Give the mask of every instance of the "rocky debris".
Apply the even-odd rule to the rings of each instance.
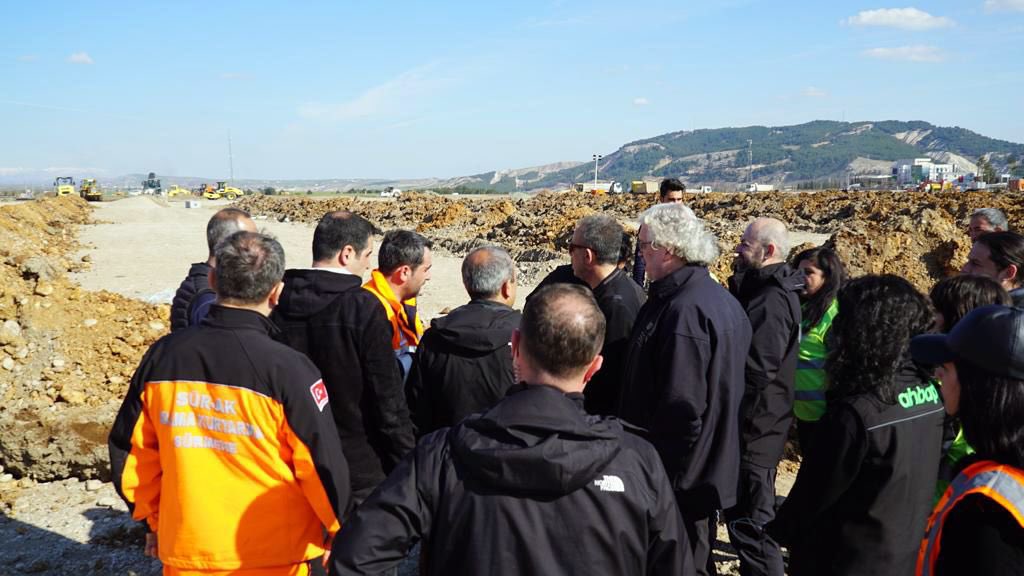
[[[66,278],[66,273],[89,264],[72,256],[78,251],[77,226],[90,221],[91,207],[78,197],[44,199],[0,207],[0,309],[0,464],[17,479],[55,480],[72,476],[109,478],[105,439],[134,369],[146,348],[164,333],[169,310],[107,292],[86,292]]]
[[[684,200],[706,223],[719,240],[722,256],[710,269],[723,282],[730,274],[732,251],[746,225],[759,215],[779,218],[788,224],[791,230],[831,235],[828,244],[838,250],[853,275],[872,273],[902,274],[924,292],[940,279],[959,270],[970,247],[964,230],[969,213],[980,207],[998,207],[1014,222],[1024,217],[1023,194],[1016,193],[973,192],[969,193],[849,192],[828,191],[812,193],[733,193],[687,194]],[[547,192],[524,198],[467,199],[428,195],[409,194],[394,202],[345,198],[323,199],[249,196],[237,204],[257,216],[314,223],[327,211],[345,209],[360,213],[380,228],[412,228],[426,234],[452,253],[462,253],[483,242],[497,243],[508,249],[520,264],[564,259],[576,220],[599,211],[615,216],[628,230],[636,230],[636,217],[655,201],[654,196],[614,195],[596,196],[573,192]]]

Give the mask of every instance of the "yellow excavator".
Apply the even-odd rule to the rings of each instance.
[[[102,191],[96,179],[88,178],[81,181],[79,193],[82,198],[88,201],[92,201],[97,202],[102,201]]]
[[[57,177],[54,182],[54,190],[55,196],[67,196],[75,193],[75,182],[73,177]]]

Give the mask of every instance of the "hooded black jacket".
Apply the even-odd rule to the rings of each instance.
[[[586,409],[590,414],[607,415],[615,415],[622,386],[624,356],[637,315],[646,299],[643,288],[631,280],[625,272],[616,269],[592,290],[598,305],[606,320],[605,336],[601,352],[603,364],[600,370],[594,375],[585,388],[584,392]]]
[[[739,413],[744,384],[743,372],[751,337],[750,323],[737,301],[700,266],[686,266],[651,284],[648,299],[638,314],[626,353],[623,391],[619,405],[619,416],[631,423],[648,429],[650,439],[658,451],[676,491],[680,507],[689,514],[701,515],[735,505],[740,460]]]
[[[512,331],[518,328],[521,317],[519,312],[501,303],[487,300],[473,300],[468,304],[458,307],[445,316],[433,320],[420,341],[408,390],[410,410],[420,435],[444,427],[451,426],[471,414],[490,408],[502,399],[514,382],[510,344]]]
[[[550,386],[514,386],[508,397],[487,412],[467,418],[454,428],[439,430],[423,438],[415,450],[353,516],[335,540],[332,558],[332,575],[381,573],[398,563],[421,537],[427,575],[510,575],[541,574],[580,575],[693,574],[693,565],[670,485],[656,453],[648,443],[624,430],[619,420],[586,415],[580,394],[567,395]]]
[[[791,269],[785,262],[739,273],[729,278],[730,290],[747,313],[752,329],[752,339],[745,370],[745,389],[741,408],[742,436],[742,460],[764,468],[776,468],[781,457],[793,418],[794,384],[799,349],[801,314],[799,294],[804,285],[804,276],[801,271]]]
[[[322,373],[329,395],[344,454],[350,468],[354,500],[359,503],[372,491],[413,447],[415,442],[398,365],[391,345],[392,328],[380,303],[372,294],[361,288],[362,280],[359,276],[323,270],[287,270],[284,277],[285,287],[279,302],[270,317],[281,330],[279,340],[307,355]]]
[[[192,264],[186,278],[182,281],[173,297],[170,316],[172,332],[189,327],[189,308],[192,300],[199,292],[210,289],[208,278],[211,267],[205,262]]]
[[[792,576],[829,574],[836,575],[911,575],[932,507],[941,450],[944,408],[927,374],[908,361],[896,379],[900,396],[897,404],[884,404],[871,393],[842,398],[829,398],[826,413],[818,425],[818,436],[803,461],[796,482],[767,531],[781,544],[791,548],[789,572]]]

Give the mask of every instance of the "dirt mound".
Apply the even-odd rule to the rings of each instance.
[[[134,369],[146,348],[167,331],[168,307],[154,306],[108,292],[87,293],[66,278],[64,274],[90,264],[70,259],[78,247],[76,237],[77,225],[89,222],[91,211],[86,202],[74,196],[0,207],[0,232],[5,240],[0,245],[0,443],[0,465],[13,474],[47,480],[76,476],[81,477],[107,476],[106,436]]]
[[[723,257],[711,267],[717,278],[724,280],[729,274],[732,252],[744,227],[757,216],[772,216],[786,222],[793,231],[832,234],[828,244],[838,250],[853,275],[872,273],[895,273],[906,277],[922,290],[928,290],[935,281],[955,272],[965,260],[970,245],[964,230],[965,220],[974,209],[987,206],[1001,208],[1013,222],[1024,217],[1021,194],[967,193],[847,192],[830,191],[817,193],[687,194],[683,200],[704,220],[720,242]],[[635,230],[635,218],[654,201],[654,196],[599,196],[568,192],[540,194],[520,199],[454,199],[450,197],[411,194],[392,202],[337,198],[324,200],[257,196],[244,198],[238,205],[257,215],[314,223],[328,210],[349,209],[364,215],[380,228],[411,228],[427,234],[455,252],[483,242],[494,242],[507,248],[518,261],[543,261],[564,257],[576,220],[590,213],[603,212],[617,217],[628,229]]]

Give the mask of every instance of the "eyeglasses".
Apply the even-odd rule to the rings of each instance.
[[[653,251],[656,251],[660,249],[660,247],[656,245],[655,241],[638,241],[638,245],[640,250],[644,250],[645,248],[649,248]]]
[[[591,248],[588,246],[571,243],[570,242],[568,246],[570,254],[574,251],[578,249],[586,250]]]

